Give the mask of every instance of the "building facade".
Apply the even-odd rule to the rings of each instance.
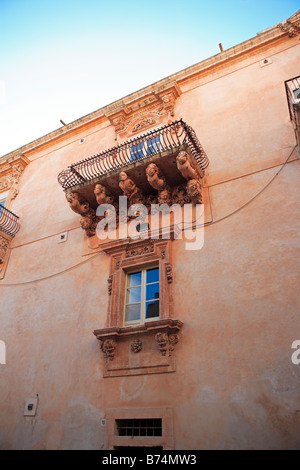
[[[0,449],[119,449],[133,447],[164,449],[300,449],[300,354],[299,287],[299,214],[300,12],[238,45],[119,100],[30,143],[0,158],[0,397]]]

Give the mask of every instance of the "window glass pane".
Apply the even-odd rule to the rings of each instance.
[[[130,151],[131,155],[130,160],[131,161],[137,160],[143,157],[143,142],[139,142],[130,147]]]
[[[147,140],[147,154],[151,154],[159,152],[161,146],[159,138],[159,135],[157,135]]]
[[[159,268],[154,268],[152,269],[148,269],[147,272],[146,283],[158,282],[159,280]]]
[[[132,287],[136,286],[141,285],[141,272],[137,272],[129,275],[129,286]]]
[[[126,306],[125,319],[126,322],[131,321],[139,320],[140,318],[140,304],[134,304],[132,305],[128,305]]]
[[[131,304],[134,303],[141,302],[141,287],[135,287],[128,289],[128,299],[127,303]]]
[[[146,300],[151,300],[158,299],[159,297],[159,283],[154,283],[156,284],[151,284],[146,286]]]
[[[5,204],[5,200],[1,200],[3,201],[0,201],[0,215],[2,212],[2,208]]]
[[[149,318],[159,317],[159,300],[152,302],[146,302],[146,316],[147,320]]]

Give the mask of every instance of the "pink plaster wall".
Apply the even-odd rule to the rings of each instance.
[[[263,192],[247,206],[224,220],[218,220],[237,210],[264,188],[274,176],[295,146],[294,130],[289,119],[284,82],[298,73],[300,41],[286,39],[216,67],[193,79],[179,82],[183,92],[176,102],[175,118],[182,118],[193,127],[210,160],[204,186],[208,187],[213,223],[206,226],[204,247],[199,252],[185,251],[183,240],[174,241],[174,299],[175,317],[184,323],[180,341],[176,347],[176,373],[110,378],[102,378],[104,359],[92,330],[105,327],[108,297],[109,256],[102,252],[87,262],[90,250],[76,214],[71,211],[57,182],[57,174],[70,164],[111,147],[116,144],[113,128],[104,117],[25,155],[31,160],[20,181],[20,192],[11,209],[20,216],[21,230],[13,242],[5,277],[0,283],[0,339],[6,342],[8,363],[0,366],[0,449],[103,449],[105,441],[105,427],[99,424],[108,408],[173,407],[175,449],[294,449],[300,446],[299,366],[291,362],[291,343],[300,337],[298,279],[299,269],[299,154],[295,149],[290,161]],[[39,398],[37,417],[23,417],[25,399],[37,394]],[[68,231],[68,242],[58,244],[58,233]],[[265,57],[273,59],[270,65],[261,68],[259,62]],[[68,269],[83,262],[79,267]]]

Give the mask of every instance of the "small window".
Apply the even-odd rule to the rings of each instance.
[[[131,436],[129,437],[138,436],[162,436],[162,419],[116,419],[116,430],[118,436]]]
[[[127,274],[125,317],[125,324],[130,324],[143,323],[148,320],[156,318],[159,318],[159,267],[152,267],[150,268],[132,272]]]

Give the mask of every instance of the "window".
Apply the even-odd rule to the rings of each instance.
[[[104,448],[108,450],[125,449],[131,451],[136,448],[140,449],[146,449],[151,448],[151,452],[155,449],[159,450],[170,450],[174,449],[174,437],[173,432],[174,428],[173,415],[173,409],[170,407],[160,407],[154,408],[150,407],[144,408],[110,408],[106,410],[105,443]]]
[[[149,155],[151,155],[157,153],[161,150],[161,145],[159,137],[159,135],[154,135],[156,136],[150,137],[148,138],[146,142],[146,146],[144,147],[145,142],[143,141],[138,142],[130,147],[130,161],[132,162],[143,158],[144,154],[143,150],[144,150],[145,147],[147,157]]]
[[[126,286],[125,324],[143,323],[150,319],[159,318],[159,267],[153,267],[149,268],[127,273]]]
[[[0,215],[2,212],[2,206],[3,208],[5,204],[5,200],[1,200],[3,201],[0,201]]]
[[[162,436],[162,418],[156,419],[116,419],[116,430],[118,436]]]

